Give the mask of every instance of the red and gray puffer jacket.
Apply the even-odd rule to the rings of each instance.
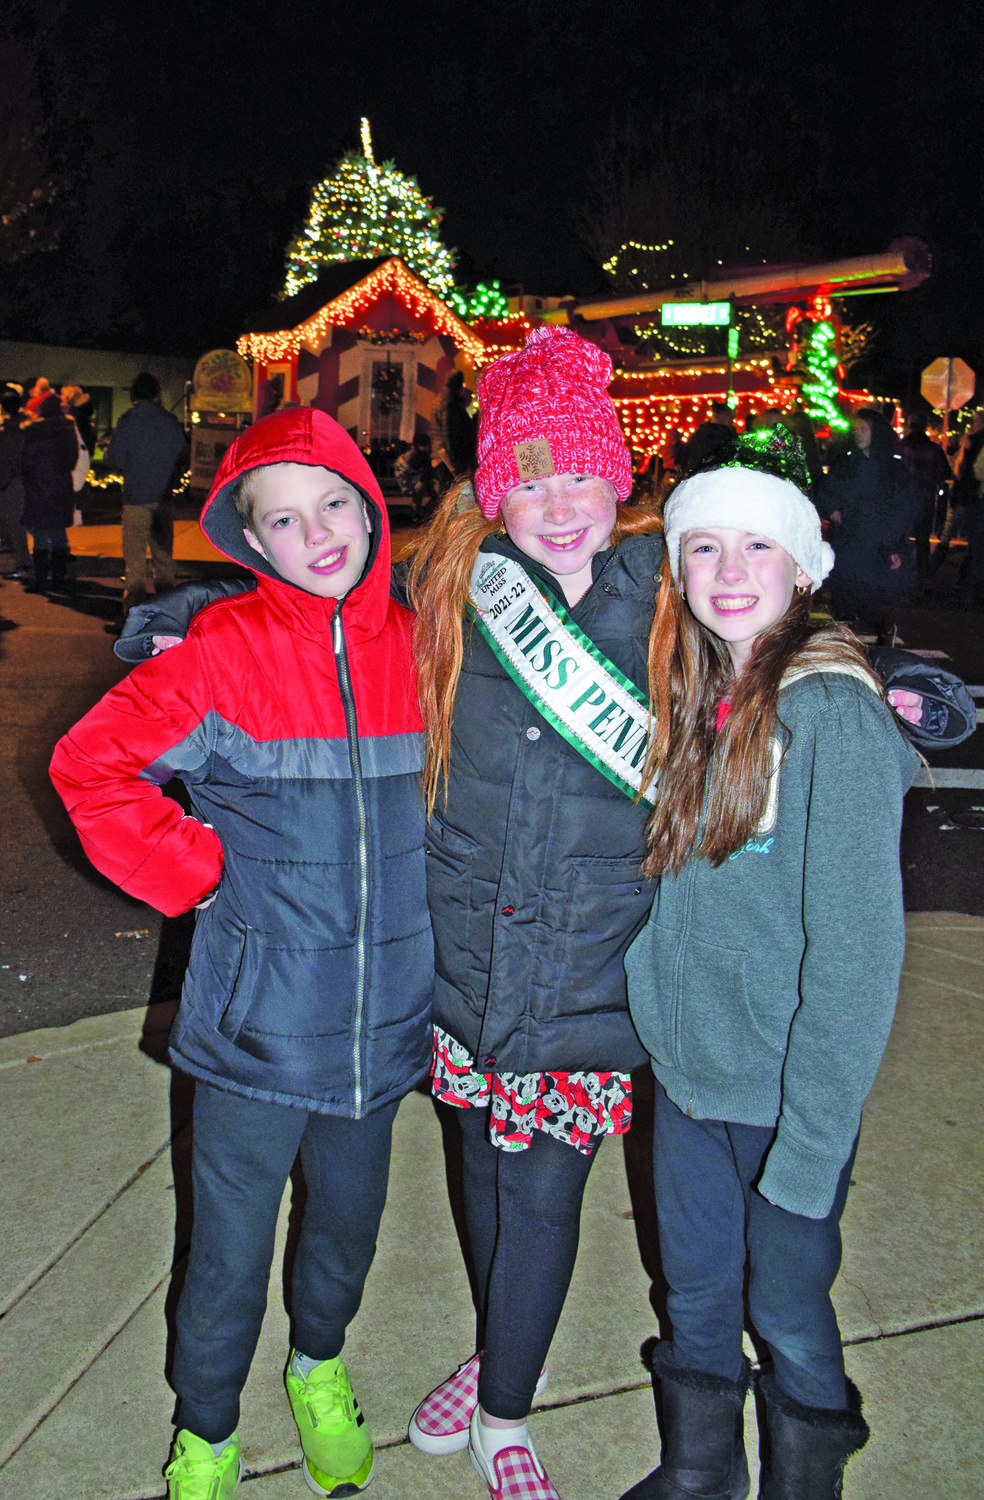
[[[216,900],[200,915],[170,1050],[175,1065],[210,1084],[263,1100],[357,1118],[410,1091],[429,1060],[433,956],[425,893],[423,813],[419,781],[424,748],[411,648],[412,616],[390,596],[390,544],[386,511],[377,482],[351,438],[324,412],[306,409],[276,413],[237,439],[223,462],[202,517],[202,528],[213,545],[257,574],[258,589],[216,602],[197,616],[183,644],[139,666],[57,744],[51,774],[93,863],[126,891],[169,915],[185,912],[217,888]],[[246,542],[233,500],[234,483],[247,469],[284,461],[332,468],[361,491],[372,510],[371,554],[360,582],[341,600],[316,598],[281,578]],[[189,788],[192,817],[161,791],[173,776]]]

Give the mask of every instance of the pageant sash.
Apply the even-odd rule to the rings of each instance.
[[[646,696],[595,647],[557,600],[550,600],[516,561],[492,552],[479,553],[471,577],[470,604],[477,626],[506,670],[541,715],[602,774],[633,800],[639,794],[650,726],[649,704]],[[655,801],[652,786],[644,793],[645,801]]]

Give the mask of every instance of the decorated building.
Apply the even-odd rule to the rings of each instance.
[[[435,410],[451,370],[461,369],[470,387],[488,359],[484,340],[396,256],[368,260],[352,260],[326,266],[312,282],[279,304],[237,343],[238,352],[253,363],[254,414],[261,416],[283,401],[315,406],[335,417],[384,473],[393,444],[412,441],[415,431],[432,431]]]
[[[744,426],[766,411],[806,414],[815,430],[830,433],[847,428],[850,411],[870,398],[867,392],[850,390],[840,355],[839,298],[918,285],[929,273],[928,254],[919,242],[903,241],[881,256],[812,265],[759,269],[723,277],[719,282],[588,302],[565,298],[504,297],[497,284],[468,292],[454,287],[444,300],[397,256],[331,263],[237,343],[239,352],[253,363],[254,412],[259,417],[283,400],[315,405],[335,416],[359,443],[380,475],[389,474],[396,446],[423,430],[437,437],[436,410],[450,371],[462,370],[470,390],[488,363],[523,345],[531,329],[543,321],[571,327],[610,352],[615,371],[610,393],[639,468],[708,418],[712,401],[727,401]],[[695,348],[674,358],[672,346],[655,356],[645,334],[667,302],[686,309],[706,308],[717,299],[728,315],[720,356]]]
[[[709,415],[711,401],[727,402],[744,425],[765,411],[803,414],[819,434],[847,428],[850,411],[872,399],[869,392],[850,388],[841,355],[841,314],[851,296],[910,290],[930,276],[930,255],[923,242],[908,238],[895,241],[884,254],[819,263],[757,268],[721,274],[717,281],[569,303],[546,315],[550,321],[566,323],[610,352],[616,370],[611,392],[628,443],[640,460],[664,450],[675,433],[686,439]],[[663,305],[708,310],[715,304],[727,309],[718,356],[700,351],[655,359],[646,355],[646,332],[662,315]],[[680,322],[710,324],[718,318],[687,318]]]

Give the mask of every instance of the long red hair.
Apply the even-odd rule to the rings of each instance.
[[[428,737],[423,782],[428,815],[432,812],[441,782],[446,785],[449,768],[454,701],[464,656],[466,608],[472,571],[481,544],[490,534],[505,530],[498,516],[488,520],[476,506],[470,479],[456,482],[446,493],[432,519],[409,551],[408,592],[416,616],[414,641],[421,712]],[[627,536],[662,530],[662,521],[653,508],[648,505],[619,506],[610,545],[616,545]]]

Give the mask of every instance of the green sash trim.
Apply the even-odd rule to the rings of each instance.
[[[491,552],[482,552],[476,560],[471,579],[469,604],[477,626],[502,665],[540,714],[605,777],[633,801],[639,795],[651,721],[647,696],[605,656],[573,621],[560,601],[545,594],[516,561]],[[650,804],[656,799],[651,786],[643,796]]]

